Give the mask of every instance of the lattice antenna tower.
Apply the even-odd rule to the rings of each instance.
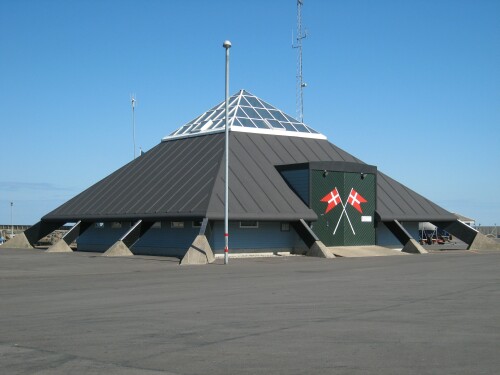
[[[296,48],[298,52],[297,60],[296,83],[296,109],[298,120],[303,123],[303,91],[307,84],[303,80],[303,76],[302,72],[303,68],[302,53],[302,40],[307,37],[307,30],[302,31],[302,12],[303,0],[297,0],[297,35],[294,42],[292,39],[292,48]]]

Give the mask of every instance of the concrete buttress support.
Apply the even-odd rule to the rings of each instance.
[[[179,263],[182,265],[206,264],[215,262],[215,257],[205,234],[207,230],[208,224],[208,219],[204,217],[199,233],[196,237],[184,256]]]
[[[479,232],[478,232],[473,241],[468,247],[469,250],[482,250],[480,249],[500,250],[500,243],[498,243],[492,239]]]
[[[134,255],[131,251],[125,244],[123,241],[120,240],[116,242],[102,254],[102,256],[113,257],[133,256]]]
[[[45,252],[48,253],[73,253],[73,251],[71,248],[64,240],[60,239],[54,244],[49,247]]]
[[[311,247],[309,249],[306,254],[306,256],[318,257],[323,258],[335,258],[335,255],[327,249],[325,245],[320,241],[315,241]]]
[[[90,222],[86,222],[78,221],[60,240],[51,246],[45,252],[49,253],[73,252],[74,251],[70,248],[70,244],[74,241],[90,227],[92,223]]]
[[[64,222],[50,222],[40,221],[22,233],[17,235],[5,243],[3,247],[10,248],[33,248],[39,240],[64,225]]]
[[[104,256],[134,256],[130,248],[151,228],[154,222],[145,222],[142,220],[138,220],[130,229],[127,233],[126,233],[116,242],[101,255]]]
[[[299,236],[301,238],[308,248],[306,255],[307,256],[326,258],[335,258],[335,255],[327,249],[327,248],[302,218],[300,221],[292,223],[292,226]]]
[[[33,248],[33,246],[28,240],[24,232],[19,234],[18,234],[13,238],[9,239],[2,247],[9,248],[26,249]]]
[[[386,226],[394,235],[401,243],[403,246],[402,252],[408,253],[419,254],[424,254],[428,253],[406,230],[397,220],[394,220],[389,222],[383,222]]]
[[[500,244],[484,235],[473,228],[464,223],[459,220],[454,221],[444,222],[431,222],[435,225],[444,230],[468,244],[468,250],[495,249],[500,250]]]

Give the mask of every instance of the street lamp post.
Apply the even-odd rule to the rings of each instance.
[[[225,194],[224,205],[225,203],[224,222],[224,234],[225,238],[224,259],[224,264],[228,264],[228,256],[229,252],[228,243],[229,236],[228,221],[228,193],[229,185],[228,181],[229,169],[229,135],[228,112],[229,88],[229,50],[231,47],[231,42],[227,40],[222,44],[226,51],[225,66]]]
[[[13,236],[13,202],[10,202],[11,210],[11,239]]]

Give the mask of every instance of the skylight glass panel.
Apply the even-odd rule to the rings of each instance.
[[[258,108],[263,108],[263,106],[255,97],[247,96],[246,98],[251,105],[252,106]]]
[[[205,122],[201,123],[193,124],[191,128],[192,130],[196,130],[200,128],[205,124],[208,122]]]
[[[239,95],[233,95],[233,96],[229,98],[229,106],[234,105],[236,105],[239,97]]]
[[[208,129],[205,130],[212,130],[218,128],[220,126],[221,120],[217,120],[213,122],[212,122],[210,126],[206,128]]]
[[[269,127],[263,120],[255,119],[253,120],[252,120],[256,125],[259,128],[265,129],[269,129]]]
[[[284,129],[284,127],[279,121],[271,119],[267,119],[267,121],[273,128]]]
[[[287,121],[286,117],[279,111],[275,110],[270,110],[269,112],[271,113],[274,118],[280,121]]]
[[[219,119],[223,117],[225,114],[225,110],[221,109],[220,109],[216,111],[213,117],[213,120]]]
[[[259,119],[261,118],[256,111],[252,108],[248,108],[243,108],[243,111],[247,113],[248,117],[252,118],[253,119]]]
[[[266,109],[257,108],[256,110],[262,118],[267,119],[271,119],[273,118],[269,112],[270,111],[264,110]]]
[[[190,125],[186,125],[182,127],[176,132],[178,133],[182,133],[190,127]]]
[[[293,125],[287,122],[282,122],[282,124],[285,128],[286,130],[296,132],[297,130],[292,126]]]
[[[208,120],[201,128],[201,130],[205,130],[211,128],[209,127],[213,124],[212,120]]]
[[[194,121],[194,123],[197,123],[202,122],[208,119],[213,113],[213,111],[209,111],[205,113],[204,114]]]
[[[237,126],[241,127],[242,126],[240,122],[237,118],[234,118],[232,126]]]
[[[293,124],[296,129],[300,132],[304,132],[309,133],[308,129],[303,125],[298,123],[294,123],[296,124]]]
[[[287,118],[287,120],[293,123],[297,123],[298,122],[297,119],[293,118],[285,113],[282,114]]]
[[[262,104],[264,108],[269,109],[275,109],[275,107],[274,107],[263,100],[261,99],[259,99]]]
[[[255,128],[256,127],[255,125],[250,119],[246,118],[240,118],[239,120],[243,127]]]
[[[246,97],[241,97],[240,104],[240,106],[246,106],[250,107],[252,105],[244,98]]]
[[[243,112],[242,108],[238,108],[236,113],[236,117],[241,118],[243,118],[248,117],[246,113],[244,112]]]

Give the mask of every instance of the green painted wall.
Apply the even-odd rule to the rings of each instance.
[[[312,228],[325,245],[332,246],[374,245],[376,241],[375,236],[375,229],[374,214],[376,206],[375,174],[365,174],[363,179],[359,173],[329,171],[325,174],[323,170],[313,170],[311,177],[311,208],[318,214],[318,221],[312,224]],[[320,201],[335,188],[337,189],[341,202],[325,213],[329,203]],[[347,201],[352,188],[367,201],[359,204],[362,213]]]

